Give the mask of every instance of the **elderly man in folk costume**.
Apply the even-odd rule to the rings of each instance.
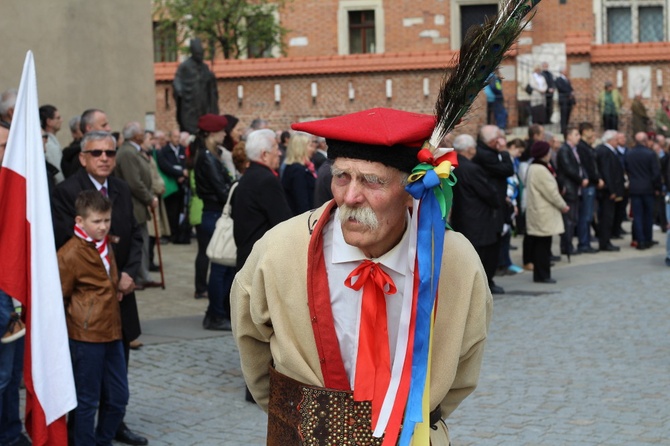
[[[276,226],[258,241],[234,281],[231,302],[233,332],[239,347],[243,374],[254,399],[268,414],[267,445],[449,445],[449,435],[444,419],[476,388],[492,309],[492,300],[485,273],[475,250],[461,234],[444,229],[452,198],[454,151],[436,147],[446,133],[453,130],[523,27],[522,20],[538,0],[505,4],[498,18],[469,33],[458,64],[446,79],[436,105],[436,116],[379,108],[323,120],[294,124],[292,128],[326,138],[333,176],[333,200]]]

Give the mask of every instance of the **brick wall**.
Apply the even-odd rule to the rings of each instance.
[[[231,114],[237,116],[245,127],[257,116],[268,120],[274,130],[287,130],[293,122],[330,117],[376,107],[387,107],[429,114],[433,113],[435,101],[442,77],[442,70],[364,74],[358,75],[292,76],[277,78],[233,79],[219,80],[219,107],[222,114]],[[156,128],[161,129],[171,129],[177,127],[171,82],[157,82],[156,87]],[[486,107],[484,95],[480,94],[467,120],[459,127],[459,131],[476,132],[478,127],[484,123]],[[274,100],[274,84],[281,84],[281,101],[278,106]],[[393,96],[390,100],[386,98],[386,79],[391,79]],[[244,95],[242,105],[238,105],[237,92],[238,85],[244,85]],[[423,93],[423,78],[429,78],[430,94],[426,98]],[[318,95],[315,102],[311,99],[311,82],[316,82]],[[349,100],[348,90],[350,81],[355,89],[354,101]]]

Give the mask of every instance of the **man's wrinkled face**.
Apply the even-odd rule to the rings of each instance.
[[[99,182],[103,183],[112,172],[115,166],[115,156],[109,157],[104,151],[110,150],[116,150],[112,139],[107,138],[100,140],[91,140],[87,142],[86,147],[82,147],[82,151],[79,155],[79,159],[81,164],[89,174]],[[98,153],[92,151],[103,151],[98,157],[93,155]]]
[[[347,158],[337,158],[334,162],[332,168],[333,177],[331,187],[334,198],[340,210],[341,226],[346,243],[359,248],[369,258],[377,258],[389,251],[400,241],[405,230],[407,211],[411,203],[411,197],[404,189],[402,172],[380,163]]]

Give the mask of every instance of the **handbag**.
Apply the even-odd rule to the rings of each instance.
[[[226,203],[225,203],[221,217],[217,220],[214,232],[206,250],[206,254],[210,261],[219,264],[226,266],[236,266],[237,256],[237,250],[233,235],[233,220],[231,216],[231,206],[230,202],[234,191],[239,183],[235,183],[230,189]]]
[[[533,89],[533,87],[529,84],[527,84],[525,88],[525,90],[528,95],[532,95]]]

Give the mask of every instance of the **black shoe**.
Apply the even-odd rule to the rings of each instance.
[[[207,314],[207,311],[203,319],[202,324],[203,328],[207,329],[211,322],[211,318],[208,312]]]
[[[495,285],[491,285],[490,288],[491,293],[494,294],[505,294],[505,292],[503,288],[499,286]]]
[[[637,250],[645,250],[651,248],[652,244],[648,243],[639,242],[636,247]]]
[[[653,240],[650,243],[650,245],[658,245],[659,243],[659,241]]]
[[[149,269],[150,272],[159,272],[160,270],[159,266],[154,264],[150,264]]]
[[[554,262],[559,261],[561,261],[561,256],[557,256],[553,255],[550,257],[550,261]]]
[[[510,250],[517,250],[518,248],[517,246],[511,245],[509,247]]]
[[[612,252],[616,252],[620,251],[620,247],[619,247],[611,244],[604,247],[600,246],[600,251]]]
[[[538,280],[534,280],[535,283],[554,284],[556,283],[556,280],[552,278],[548,278],[546,279]]]
[[[580,253],[585,253],[592,254],[597,253],[600,251],[597,249],[593,248],[590,246],[586,247],[577,249],[577,252]]]
[[[115,440],[119,442],[131,445],[140,446],[149,444],[147,438],[138,435],[133,432],[122,422],[117,431],[115,436]]]
[[[223,331],[231,331],[232,329],[230,321],[222,317],[210,317],[209,322],[204,328],[208,330]]]

